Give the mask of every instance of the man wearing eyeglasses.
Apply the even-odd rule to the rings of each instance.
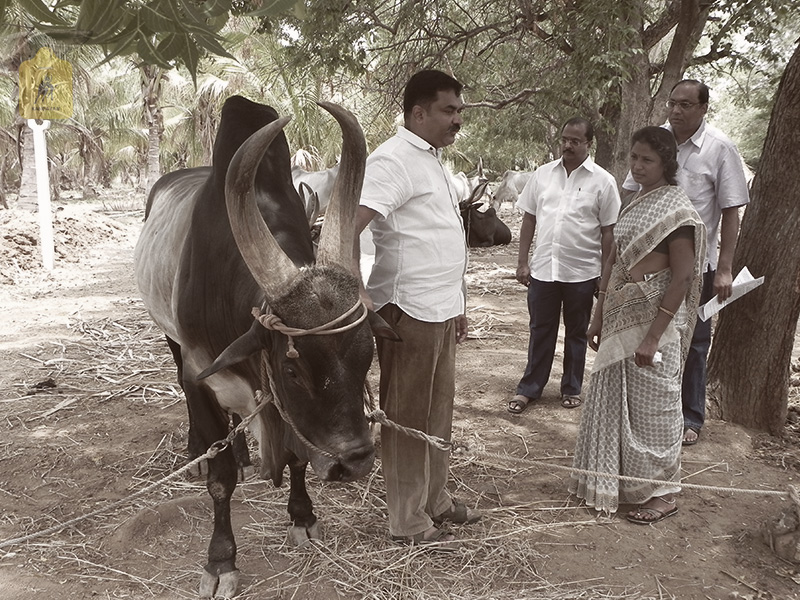
[[[673,132],[678,148],[678,184],[689,197],[706,226],[708,242],[701,305],[717,294],[721,300],[728,299],[732,290],[732,264],[739,231],[739,208],[749,202],[748,188],[741,158],[734,144],[723,132],[707,123],[705,119],[709,101],[709,88],[699,80],[686,79],[675,84],[666,103],[669,110],[667,128]],[[683,446],[696,444],[704,422],[706,397],[706,362],[711,340],[711,320],[704,322],[698,319],[684,369],[682,388],[684,423]],[[638,186],[629,174],[622,188],[635,191]]]
[[[589,324],[594,294],[603,262],[613,248],[613,230],[620,208],[620,200],[616,183],[612,175],[594,163],[589,153],[593,140],[593,126],[587,119],[576,117],[566,122],[561,131],[561,158],[537,168],[521,193],[517,205],[524,213],[521,229],[516,279],[528,288],[528,304],[530,320],[530,336],[526,369],[508,406],[508,412],[519,414],[541,396],[552,369],[562,309],[565,329],[563,373],[560,389],[562,407],[574,408],[580,405]],[[532,240],[538,229],[537,244],[529,261]]]

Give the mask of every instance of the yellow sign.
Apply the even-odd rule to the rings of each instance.
[[[51,49],[42,47],[34,58],[21,64],[19,70],[20,110],[21,117],[27,119],[63,119],[70,118],[73,113],[73,98],[72,67],[69,62],[59,59],[54,55]]]

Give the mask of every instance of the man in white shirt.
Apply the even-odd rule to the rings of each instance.
[[[732,295],[732,263],[739,232],[739,208],[749,202],[748,189],[741,158],[733,142],[722,132],[705,121],[709,99],[709,88],[698,80],[683,80],[674,85],[667,103],[669,110],[667,129],[673,131],[678,147],[678,184],[690,198],[707,229],[707,254],[701,299],[701,305],[717,294],[722,301]],[[704,322],[698,319],[684,369],[682,387],[682,396],[684,419],[684,445],[696,444],[704,422],[706,398],[706,360],[711,341],[711,319]],[[623,189],[638,190],[630,174],[623,185]]]
[[[461,83],[441,71],[429,70],[417,73],[408,81],[404,94],[404,127],[369,155],[357,221],[358,233],[369,223],[375,246],[375,262],[365,290],[365,303],[378,311],[402,341],[377,340],[380,369],[380,403],[389,420],[449,440],[451,435],[455,381],[455,345],[467,338],[465,270],[467,263],[467,246],[452,177],[440,159],[442,148],[453,143],[462,123]],[[406,544],[434,544],[431,549],[456,550],[455,537],[437,525],[445,521],[473,523],[480,519],[480,513],[452,499],[445,489],[449,473],[449,453],[393,429],[381,428],[381,460],[386,484],[390,534],[396,542]]]
[[[537,168],[521,193],[517,205],[523,212],[516,279],[528,288],[528,304],[530,319],[530,336],[526,369],[508,406],[509,413],[519,414],[540,397],[549,378],[554,357],[562,308],[565,328],[563,374],[560,388],[563,407],[572,409],[580,405],[587,343],[586,333],[589,325],[594,294],[602,265],[613,248],[613,230],[620,208],[620,200],[616,183],[612,175],[594,163],[588,153],[594,138],[590,121],[576,117],[566,122],[561,133],[562,158]],[[529,262],[530,247],[538,227],[537,246]]]

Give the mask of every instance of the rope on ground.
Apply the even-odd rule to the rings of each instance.
[[[717,486],[679,482],[673,482],[613,474],[583,469],[536,460],[517,457],[511,455],[475,450],[474,454],[486,457],[495,458],[506,461],[510,459],[519,462],[525,462],[559,470],[567,471],[575,474],[609,478],[638,483],[649,483],[661,485],[668,483],[673,483],[684,489],[692,489],[706,491],[764,495],[785,497],[789,495],[790,491],[752,489]]]
[[[74,518],[55,526],[24,536],[7,540],[0,542],[0,549],[48,535],[59,532],[80,522],[100,515],[120,507],[148,493],[154,489],[175,478],[203,460],[213,458],[223,448],[217,448],[216,443],[205,453],[176,471],[128,496],[84,515]]]
[[[256,397],[258,404],[255,410],[230,431],[226,438],[213,443],[206,452],[170,474],[126,497],[84,515],[76,517],[58,525],[24,536],[0,542],[0,549],[59,532],[80,522],[103,514],[125,505],[185,473],[203,460],[212,459],[231,444],[235,436],[242,432],[246,427],[272,399],[258,391]],[[464,455],[468,452],[477,457],[485,457],[536,465],[577,474],[611,478],[633,482],[663,484],[664,480],[656,480],[592,471],[510,455],[470,449],[466,444],[455,444],[451,441],[410,428],[404,427],[388,419],[384,411],[377,409],[367,415],[368,420],[396,429],[410,436],[424,441],[443,451],[457,450],[460,455]],[[772,496],[788,496],[797,506],[800,515],[800,494],[794,486],[788,486],[788,491],[746,489],[685,483],[678,483],[682,488],[739,494],[756,494]]]
[[[543,467],[566,471],[574,474],[608,478],[639,483],[647,483],[659,485],[671,482],[593,471],[505,454],[494,453],[470,448],[462,443],[457,446],[453,442],[434,436],[429,435],[417,430],[404,427],[390,420],[382,410],[375,410],[368,415],[368,419],[398,430],[410,436],[427,442],[439,449],[444,450],[457,449],[460,455],[472,454],[473,456],[493,458],[503,461],[511,460],[516,462],[533,464]],[[684,489],[692,489],[706,491],[735,493],[740,494],[754,494],[785,497],[789,496],[793,487],[789,486],[790,491],[747,489],[676,482],[674,483]]]
[[[235,436],[242,432],[258,413],[266,406],[267,402],[261,402],[251,414],[243,420],[236,428],[232,429],[226,438],[213,443],[203,455],[199,456],[182,467],[153,483],[126,497],[84,515],[76,517],[58,525],[24,536],[7,540],[0,542],[0,549],[59,532],[78,523],[111,511],[123,506],[176,478],[192,468],[203,460],[212,459],[231,444]]]

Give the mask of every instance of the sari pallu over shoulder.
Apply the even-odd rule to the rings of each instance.
[[[672,279],[672,274],[669,268],[653,274],[644,281],[634,282],[629,271],[672,232],[683,226],[691,226],[694,230],[695,259],[693,280],[685,299],[661,338],[660,347],[680,339],[682,356],[685,360],[696,318],[696,309],[700,296],[706,239],[705,227],[686,194],[677,186],[664,186],[649,193],[637,196],[622,210],[614,231],[617,248],[617,257],[612,270],[603,309],[603,324],[600,347],[594,362],[593,372],[631,356],[643,339],[656,316],[663,296]]]

